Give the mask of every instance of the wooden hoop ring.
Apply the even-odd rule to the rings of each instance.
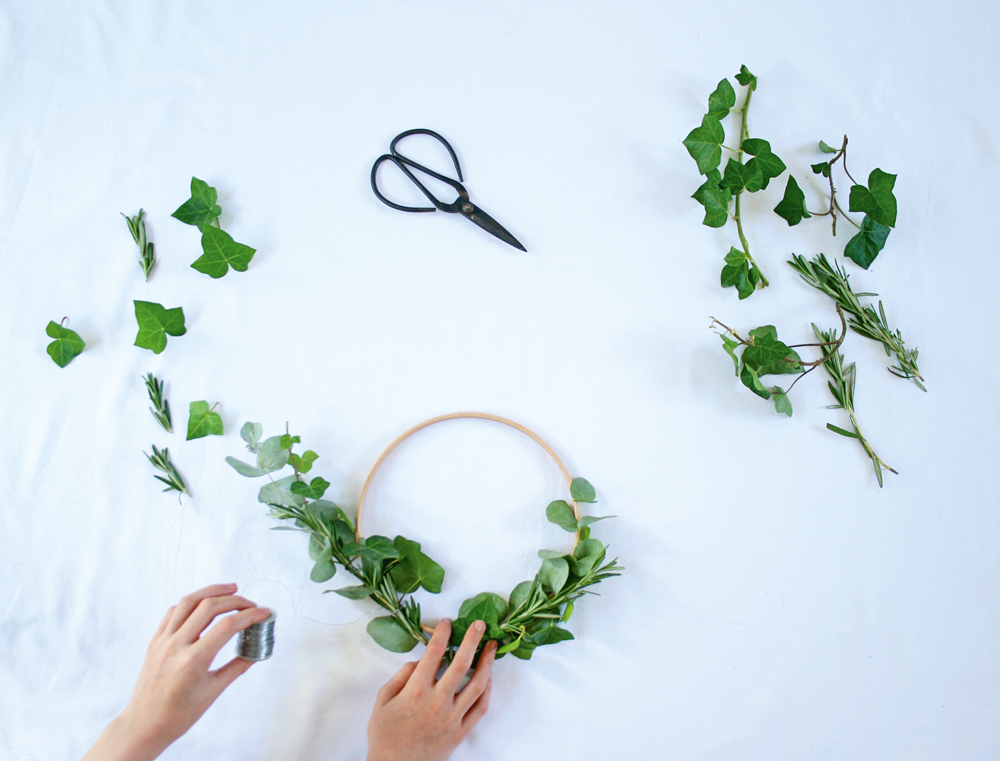
[[[449,420],[468,418],[489,420],[501,423],[520,431],[535,441],[553,460],[565,479],[567,486],[571,488],[572,480],[567,469],[552,448],[539,436],[529,429],[511,420],[487,413],[473,412],[459,412],[441,415],[424,421],[407,430],[390,443],[373,465],[364,482],[357,502],[355,538],[358,543],[363,543],[361,531],[365,500],[370,486],[376,473],[384,461],[395,448],[411,435],[433,424]],[[579,521],[581,516],[578,503],[570,498],[575,518]],[[434,628],[425,623],[421,625],[425,632],[432,633]],[[574,536],[574,550],[579,541],[579,531]]]

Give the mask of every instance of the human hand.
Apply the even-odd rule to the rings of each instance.
[[[496,641],[487,642],[471,680],[459,691],[460,683],[470,667],[485,628],[483,621],[476,621],[467,631],[453,661],[440,679],[435,679],[450,639],[451,621],[441,619],[420,661],[407,663],[379,692],[368,727],[368,761],[444,761],[464,739],[487,711],[492,686],[491,671],[497,647]]]
[[[236,584],[209,586],[188,595],[167,611],[150,644],[132,697],[127,707],[105,730],[82,761],[151,761],[192,726],[225,689],[253,663],[237,657],[215,672],[208,670],[214,658],[230,638],[240,630],[266,619],[270,612],[235,594]],[[206,632],[217,616],[238,611],[222,619]]]

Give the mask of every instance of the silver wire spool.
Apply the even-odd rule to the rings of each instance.
[[[273,652],[274,640],[274,627],[277,613],[271,612],[267,619],[261,622],[254,624],[239,632],[237,638],[236,653],[238,657],[251,661],[258,661],[270,658]]]

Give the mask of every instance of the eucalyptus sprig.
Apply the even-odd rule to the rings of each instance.
[[[149,398],[153,406],[149,408],[152,415],[167,432],[172,432],[172,424],[170,410],[168,401],[163,393],[164,386],[163,382],[159,380],[149,371],[144,379]]]
[[[820,140],[818,144],[819,150],[828,154],[834,154],[830,160],[811,165],[812,172],[827,178],[829,182],[829,198],[827,210],[822,212],[810,212],[806,210],[804,194],[793,176],[789,175],[783,199],[774,209],[775,213],[785,219],[789,226],[797,225],[803,218],[831,216],[832,234],[836,237],[837,211],[858,230],[845,247],[844,254],[864,269],[868,268],[883,248],[892,229],[896,224],[897,204],[893,191],[896,175],[887,173],[877,167],[870,173],[867,186],[856,182],[845,165],[848,139],[845,135],[840,149],[835,149]],[[860,225],[848,216],[839,204],[833,177],[833,168],[839,162],[851,184],[849,199],[849,211],[866,213]]]
[[[143,452],[153,466],[166,474],[166,478],[156,475],[154,477],[167,485],[167,488],[163,489],[164,492],[174,490],[184,494],[191,495],[179,473],[169,459],[168,448],[158,450],[155,445],[152,445],[153,456]]]
[[[141,208],[136,217],[129,217],[123,213],[120,214],[125,218],[131,234],[140,251],[140,265],[144,272],[145,280],[148,281],[156,261],[152,242],[147,241],[145,223],[143,219],[144,212]]]
[[[337,504],[322,498],[331,483],[320,477],[305,480],[318,456],[312,449],[299,456],[291,450],[301,439],[288,433],[261,441],[262,425],[249,422],[240,430],[249,450],[257,456],[255,466],[227,456],[226,461],[244,477],[268,476],[270,481],[261,488],[257,500],[269,506],[271,517],[294,524],[275,528],[301,531],[309,535],[309,552],[314,564],[310,577],[317,584],[330,580],[340,567],[359,583],[332,591],[350,599],[371,599],[389,613],[370,621],[366,630],[380,646],[395,652],[406,652],[430,640],[422,628],[420,605],[411,595],[421,588],[430,593],[440,593],[445,570],[422,551],[420,544],[400,536],[391,539],[383,536],[357,537],[353,521]],[[549,520],[578,535],[580,540],[572,553],[541,550],[541,568],[533,579],[516,585],[508,600],[492,593],[483,593],[464,601],[453,623],[449,657],[473,622],[481,619],[487,626],[480,648],[492,639],[498,641],[498,658],[508,653],[528,660],[536,647],[574,638],[570,632],[556,625],[569,619],[576,600],[592,586],[621,572],[616,560],[606,562],[606,546],[590,536],[590,525],[603,517],[586,516],[577,521],[567,502],[556,500],[546,510]],[[575,501],[594,501],[594,489],[585,479],[575,479],[570,490]],[[273,481],[271,475],[291,464],[293,473]]]
[[[743,191],[752,193],[765,189],[771,180],[782,174],[786,168],[784,163],[772,150],[768,141],[750,137],[748,126],[749,105],[757,86],[757,78],[743,65],[735,78],[746,89],[742,107],[735,108],[737,100],[735,91],[728,79],[722,79],[708,100],[708,111],[702,119],[702,124],[689,133],[683,143],[698,166],[699,173],[705,176],[705,181],[691,196],[705,208],[704,225],[719,229],[731,220],[735,222],[740,248],[731,246],[720,276],[721,287],[735,287],[741,300],[750,296],[756,289],[770,285],[750,252],[750,247],[744,230],[741,203]],[[739,129],[736,149],[723,145],[726,133],[721,120],[732,113],[739,116]],[[723,175],[719,170],[723,148],[733,154],[728,160]],[[744,153],[752,157],[744,164]]]
[[[882,469],[898,474],[896,470],[885,464],[876,454],[860,430],[854,407],[854,395],[856,375],[855,362],[845,367],[839,347],[829,352],[823,363],[831,379],[828,383],[829,390],[838,404],[828,406],[829,409],[844,409],[848,414],[853,429],[853,433],[828,422],[826,428],[845,437],[857,439],[871,460],[879,486],[883,485]],[[812,328],[819,341],[828,342],[833,340],[834,330],[822,331],[813,323]]]
[[[808,261],[801,255],[792,254],[792,260],[788,262],[800,275],[805,282],[830,296],[838,306],[850,315],[849,324],[854,332],[883,344],[887,356],[894,352],[898,364],[887,369],[896,376],[912,380],[920,389],[926,391],[917,364],[919,349],[907,349],[899,328],[894,333],[888,326],[882,301],[878,301],[878,311],[870,304],[862,306],[858,297],[876,297],[877,293],[854,293],[849,282],[849,276],[836,261],[831,265],[823,253]]]

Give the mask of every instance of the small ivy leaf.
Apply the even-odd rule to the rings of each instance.
[[[521,646],[515,650],[511,652],[512,655],[523,660],[530,660],[534,649],[535,649],[535,645],[531,643],[522,642]]]
[[[593,486],[584,478],[576,478],[572,480],[570,489],[573,500],[577,502],[593,503],[596,502],[596,492]]]
[[[569,532],[576,532],[578,525],[573,510],[565,500],[556,500],[549,503],[546,509],[546,515],[548,520]]]
[[[301,438],[295,434],[295,436],[284,434],[279,437],[280,445],[282,449],[291,449],[294,444],[301,442]]]
[[[508,604],[503,598],[496,594],[488,592],[484,592],[463,601],[460,607],[458,617],[463,618],[469,617],[472,612],[482,603],[487,601],[494,607],[496,621],[501,621],[506,617],[508,610]]]
[[[777,332],[774,326],[767,325],[750,330],[748,335],[753,344],[746,349],[743,354],[743,362],[754,368],[760,376],[772,374],[788,374],[801,372],[800,357],[795,351],[777,339]]]
[[[804,218],[812,217],[806,209],[804,194],[793,176],[789,175],[782,201],[774,208],[774,212],[785,220],[790,227],[796,225]]]
[[[255,451],[254,447],[258,444],[263,431],[261,423],[246,422],[241,429],[240,434],[241,438],[246,442],[251,452],[259,451],[259,447]]]
[[[315,477],[308,485],[304,482],[298,481],[293,482],[290,489],[292,493],[307,499],[320,500],[331,483],[320,477]]]
[[[745,65],[741,65],[740,72],[735,77],[740,84],[744,86],[750,86],[751,91],[755,91],[757,86],[757,78],[751,73],[749,71]]]
[[[897,212],[897,202],[892,192],[897,175],[886,173],[877,167],[869,175],[867,188],[862,185],[853,185],[850,190],[849,203],[849,210],[863,212],[870,216],[872,220],[888,227],[895,227]]]
[[[307,450],[301,457],[296,454],[290,454],[289,461],[300,474],[304,474],[308,473],[316,459],[320,456],[312,450]]]
[[[719,120],[710,114],[706,114],[703,118],[701,126],[691,131],[684,140],[683,143],[691,156],[697,163],[700,174],[706,174],[720,165],[722,152],[721,145],[725,138],[725,132]]]
[[[845,248],[844,255],[866,270],[884,247],[891,228],[872,220],[870,216],[866,215],[863,220],[861,230],[850,240]]]
[[[281,436],[272,436],[259,445],[259,450],[257,454],[257,467],[268,470],[269,472],[279,470],[287,464],[289,457],[289,453],[288,449],[281,446]]]
[[[757,283],[751,280],[751,270],[747,255],[741,250],[732,247],[725,257],[725,263],[720,275],[720,283],[723,288],[736,287],[740,300],[747,299],[753,292]]]
[[[398,590],[404,594],[415,591],[419,586],[427,591],[436,594],[440,593],[445,573],[443,568],[423,552],[419,543],[408,540],[401,536],[397,536],[392,543],[400,553],[401,561],[391,568],[390,574]]]
[[[569,564],[565,559],[559,558],[549,558],[543,560],[540,570],[537,577],[539,582],[543,587],[548,589],[554,594],[558,593],[565,585],[569,574]]]
[[[380,561],[386,559],[392,559],[400,557],[400,552],[388,537],[375,535],[367,538],[364,545],[352,542],[343,544],[343,552],[350,557],[360,557],[364,560],[373,561]]]
[[[85,343],[76,332],[51,320],[46,327],[46,334],[55,340],[48,344],[46,352],[60,368],[64,368],[85,349]]]
[[[186,440],[191,440],[204,437],[208,435],[223,435],[223,422],[220,415],[212,410],[206,401],[194,401],[189,404],[189,417]]]
[[[563,641],[575,639],[569,631],[560,628],[553,622],[542,627],[528,636],[529,641],[536,646],[541,646],[553,644]]]
[[[220,278],[226,275],[230,266],[236,271],[245,272],[256,251],[256,249],[237,242],[227,233],[216,227],[208,225],[202,228],[202,239],[203,255],[190,265],[191,267],[216,279]]]
[[[724,345],[725,350],[733,360],[735,368],[735,373],[738,378],[739,375],[739,360],[735,353],[735,349],[740,345],[739,342],[725,335],[720,335]]]
[[[780,386],[776,386],[770,389],[776,412],[780,414],[783,413],[792,418],[793,411],[791,403],[785,391]]]
[[[836,153],[838,150],[830,146],[821,140],[818,144],[819,148],[822,152],[830,154],[831,153]]]
[[[134,345],[151,350],[156,354],[161,354],[167,344],[167,335],[174,336],[180,336],[186,333],[183,310],[181,307],[165,309],[161,304],[150,302],[134,300],[135,314],[139,329]]]
[[[723,227],[729,219],[728,207],[733,193],[727,188],[722,188],[718,185],[722,177],[717,169],[713,169],[706,174],[706,180],[695,192],[691,197],[704,206],[705,214],[703,225],[715,228]]]
[[[709,96],[708,105],[708,115],[716,119],[720,119],[726,116],[735,105],[736,101],[736,95],[734,89],[727,79],[723,78],[719,83],[715,91]]]
[[[362,585],[351,586],[333,590],[327,590],[323,593],[334,592],[348,599],[359,600],[368,597],[373,591],[367,587]]]
[[[763,385],[760,381],[756,370],[744,364],[740,376],[741,382],[754,393],[762,398],[766,399],[770,399],[770,393]]]
[[[760,138],[746,138],[742,144],[742,150],[752,156],[763,154],[771,153],[771,148],[768,141]]]
[[[484,593],[463,602],[459,616],[452,622],[451,643],[456,645],[460,644],[470,626],[477,620],[483,621],[487,628],[483,636],[483,642],[493,639],[503,639],[505,635],[499,625],[499,608],[497,601],[503,605],[504,614],[506,614],[506,604],[499,596],[488,593]]]
[[[202,228],[209,224],[215,219],[221,215],[221,207],[217,205],[217,190],[196,177],[192,177],[191,184],[191,198],[179,207],[171,216],[187,224]]]
[[[730,158],[727,163],[723,178],[720,183],[720,187],[729,188],[734,194],[744,188],[754,193],[763,186],[763,177],[759,165],[743,164],[735,158]]]
[[[266,484],[259,489],[258,500],[261,503],[283,507],[295,507],[302,508],[306,501],[300,496],[291,493],[290,487],[297,479],[292,475]]]
[[[237,472],[246,477],[257,477],[265,475],[271,471],[266,469],[255,467],[229,456],[224,460],[233,467]]]
[[[750,174],[752,182],[748,182],[747,188],[748,192],[756,192],[762,189],[766,189],[770,180],[777,177],[785,171],[786,165],[778,156],[769,152],[758,154],[747,162],[747,170]],[[761,179],[757,179],[758,175]]]
[[[812,164],[811,168],[814,174],[822,174],[823,177],[830,177],[831,169],[829,162],[820,162],[822,163]]]
[[[416,646],[417,642],[396,619],[391,616],[376,617],[367,624],[367,631],[377,644],[391,652],[402,653],[408,652]]]

